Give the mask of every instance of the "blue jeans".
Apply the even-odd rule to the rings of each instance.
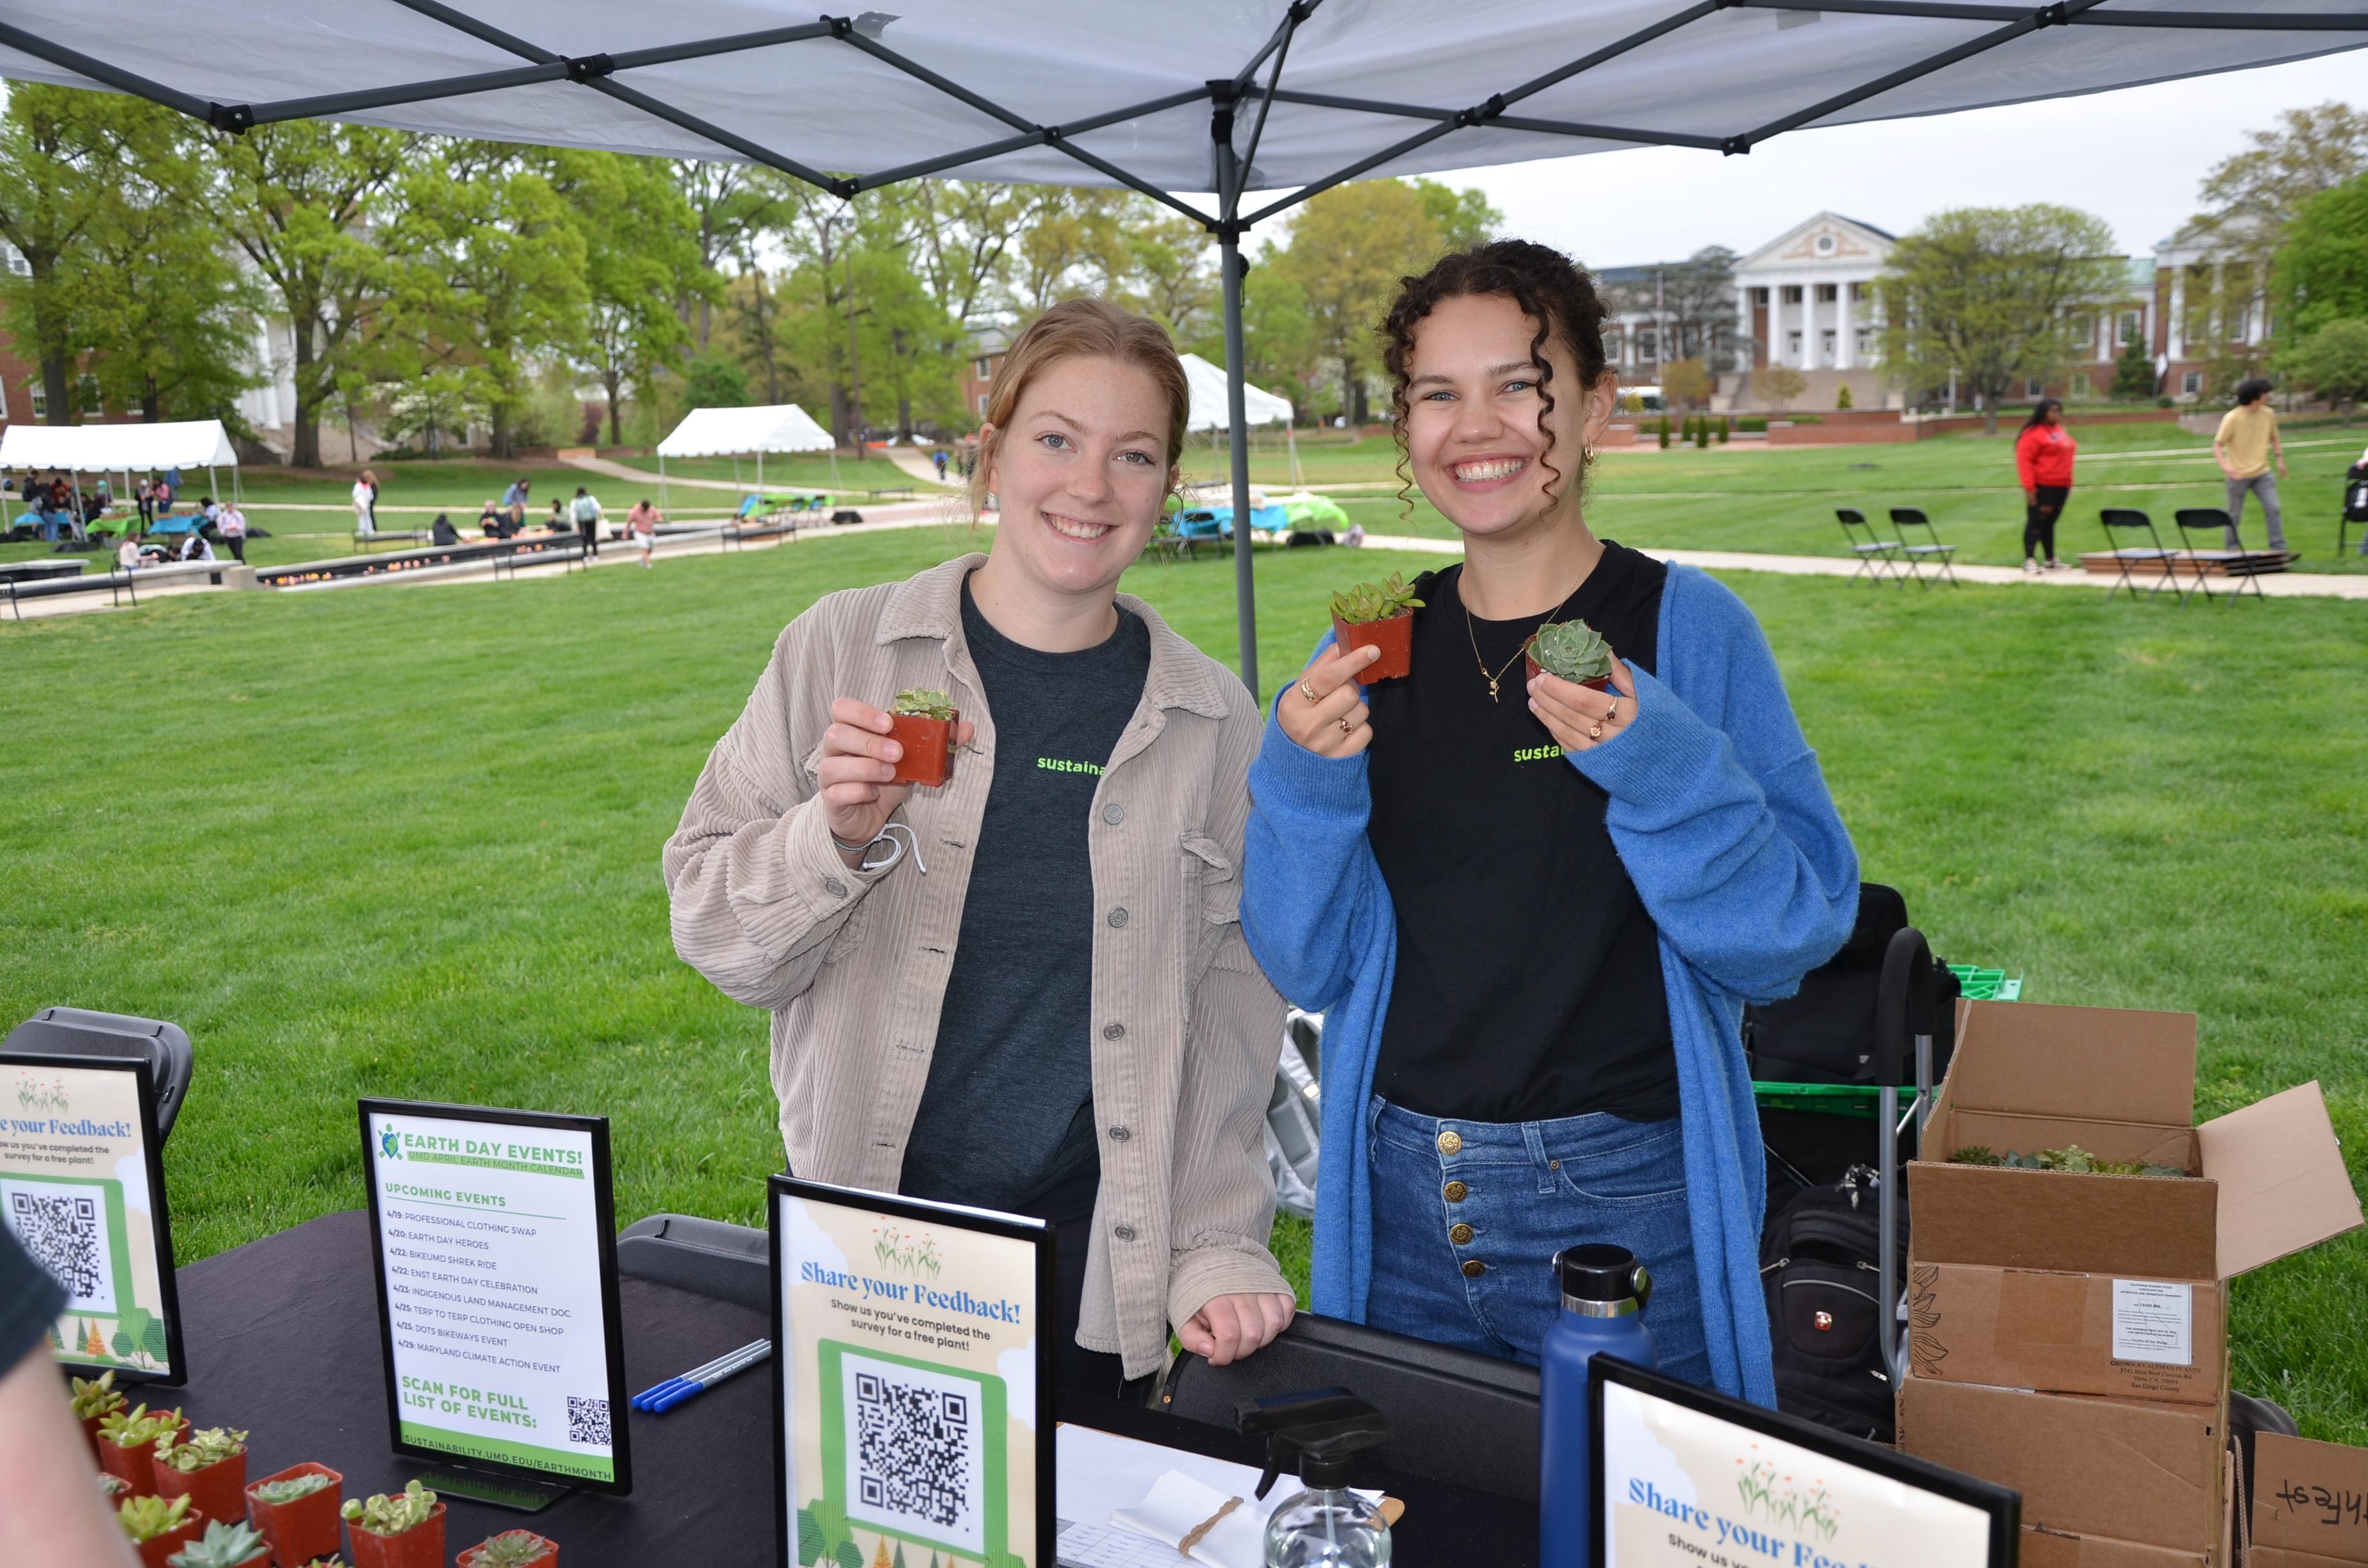
[[[1711,1381],[1695,1266],[1679,1120],[1635,1122],[1602,1113],[1528,1123],[1492,1123],[1422,1117],[1375,1096],[1368,1119],[1375,1235],[1367,1321],[1375,1327],[1535,1366],[1543,1335],[1562,1307],[1552,1257],[1565,1246],[1604,1242],[1627,1247],[1645,1265],[1654,1282],[1645,1315],[1663,1373],[1700,1385]],[[1451,1131],[1461,1141],[1455,1153],[1443,1153],[1439,1139]]]

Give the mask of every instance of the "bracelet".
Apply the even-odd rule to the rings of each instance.
[[[843,853],[861,854],[869,850],[872,844],[877,843],[877,839],[858,844],[851,844],[837,839],[835,834],[831,834],[831,841],[836,848]]]
[[[909,851],[917,868],[926,875],[926,865],[922,862],[918,848],[917,835],[905,824],[893,822],[884,825],[880,835],[869,843],[860,846],[845,844],[830,835],[833,845],[844,852],[860,854],[860,858],[856,869],[866,873],[882,871],[894,868]],[[875,862],[871,858],[871,852],[884,844],[888,848],[887,858]],[[905,835],[904,838],[896,837],[899,833]]]

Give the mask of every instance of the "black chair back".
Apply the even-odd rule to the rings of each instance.
[[[2150,535],[2154,535],[2154,526],[2149,516],[2143,511],[2131,508],[2108,507],[2100,509],[2099,519],[2107,529],[2142,529]]]
[[[53,1006],[15,1027],[0,1043],[0,1051],[104,1059],[144,1060],[149,1063],[154,1092],[155,1133],[160,1148],[172,1129],[194,1073],[193,1048],[185,1029],[167,1021]]]
[[[2219,540],[2226,540],[2233,525],[2228,512],[2222,508],[2178,508],[2174,514],[2175,524],[2181,531],[2190,533],[2211,532]]]

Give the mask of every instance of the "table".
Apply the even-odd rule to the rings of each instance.
[[[391,1452],[368,1215],[359,1210],[325,1216],[178,1270],[179,1293],[190,1382],[164,1403],[180,1403],[195,1426],[248,1428],[250,1479],[312,1459],[343,1472],[347,1498],[396,1490],[423,1465]],[[775,1562],[771,1378],[754,1370],[663,1416],[619,1412],[628,1419],[635,1489],[628,1498],[576,1492],[530,1518],[446,1494],[449,1552],[523,1523],[561,1543],[571,1568],[701,1562],[760,1565]],[[634,1392],[771,1331],[764,1312],[627,1275],[620,1282],[628,1386]],[[1383,1486],[1408,1505],[1395,1535],[1399,1560],[1412,1565],[1469,1560],[1514,1568],[1536,1561],[1533,1507],[1380,1471],[1357,1483]],[[1261,1460],[1258,1444],[1220,1428],[1110,1401],[1075,1401],[1063,1418],[1150,1441],[1253,1464]]]

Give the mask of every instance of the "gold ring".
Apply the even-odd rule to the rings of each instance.
[[[1604,727],[1602,722],[1597,722],[1591,725],[1588,733],[1588,737],[1593,740],[1600,740],[1604,735]]]
[[[1345,735],[1352,733],[1353,727],[1351,720],[1347,716],[1343,716],[1338,722],[1340,732]]]
[[[1609,722],[1616,720],[1618,710],[1618,699],[1615,696],[1611,700],[1603,716],[1604,722]]]
[[[1306,679],[1303,678],[1297,685],[1306,701],[1312,704],[1321,700]]]

